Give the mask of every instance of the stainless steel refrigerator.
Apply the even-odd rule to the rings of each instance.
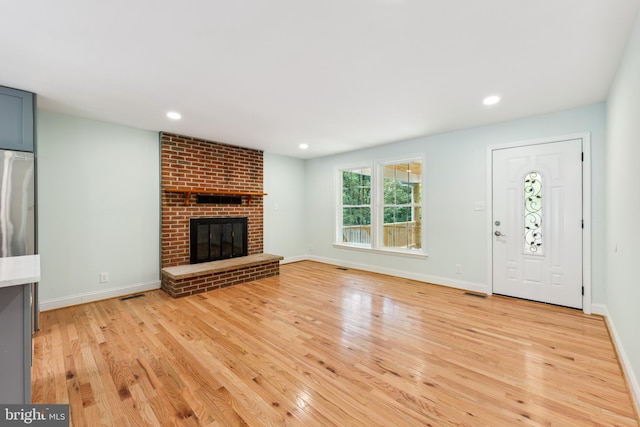
[[[36,246],[35,233],[36,229],[35,198],[35,162],[34,153],[4,150],[0,149],[0,257],[10,257],[26,255],[32,255],[36,253]],[[37,305],[37,283],[32,288],[32,309],[33,329],[37,330],[38,310]]]

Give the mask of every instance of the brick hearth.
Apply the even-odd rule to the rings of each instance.
[[[279,262],[284,257],[267,254],[259,254],[204,263],[162,268],[162,289],[170,295],[175,297],[213,290],[279,274]]]

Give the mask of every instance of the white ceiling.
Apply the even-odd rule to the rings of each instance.
[[[640,0],[197,0],[174,1],[158,0],[0,0],[0,84],[38,93],[38,108],[150,130],[174,132],[296,157],[308,158],[591,104],[604,101],[639,7]],[[499,94],[503,101],[494,107],[482,106],[481,99],[490,94]],[[181,112],[184,119],[174,123],[164,116],[169,109]],[[297,147],[303,141],[311,147],[304,152]]]

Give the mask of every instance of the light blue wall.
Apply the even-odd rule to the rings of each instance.
[[[304,257],[306,250],[306,231],[307,227],[306,214],[306,207],[304,203],[304,197],[306,193],[305,160],[267,153],[264,153],[264,188],[267,195],[264,199],[264,252],[285,257],[285,262],[298,260]]]
[[[604,264],[604,236],[605,108],[604,103],[571,110],[517,120],[499,124],[395,143],[307,161],[307,177],[306,198],[308,221],[307,235],[312,257],[321,260],[386,272],[452,286],[481,290],[487,290],[488,237],[486,212],[474,210],[475,201],[487,201],[487,148],[492,145],[586,132],[591,134],[592,170],[592,242],[593,246],[592,285],[592,302],[604,304],[606,299]],[[424,216],[428,259],[413,259],[391,255],[368,253],[333,247],[335,217],[334,210],[334,181],[336,168],[365,160],[377,160],[417,153],[425,153],[424,172],[426,176],[426,211]],[[462,274],[455,274],[455,264],[462,265]]]
[[[640,161],[640,14],[611,89],[607,102],[607,146],[606,227],[607,239],[605,247],[606,259],[606,276],[607,296],[606,300],[612,333],[623,352],[621,359],[627,369],[633,376],[630,382],[634,391],[636,403],[640,410],[640,388],[637,375],[640,375],[640,248],[640,229],[639,225],[640,209],[637,180]]]
[[[121,295],[159,286],[159,142],[157,133],[40,111],[38,115],[38,237],[41,262],[40,302],[43,310]],[[99,283],[100,272],[109,272],[109,283]]]
[[[309,255],[318,259],[385,271],[460,287],[487,286],[487,240],[485,212],[474,210],[475,201],[486,200],[486,154],[490,145],[590,131],[592,144],[593,302],[605,304],[606,300],[604,265],[604,104],[588,107],[473,129],[411,140],[309,161],[265,153],[265,251],[296,260]],[[42,256],[51,251],[42,268],[51,270],[44,280],[42,298],[62,298],[86,292],[102,292],[113,287],[123,287],[157,280],[157,246],[159,183],[158,146],[156,133],[50,113],[41,112],[39,116],[40,239]],[[336,168],[366,159],[382,159],[421,152],[427,156],[425,165],[427,206],[425,214],[428,259],[414,259],[333,248],[334,222],[334,176]],[[96,283],[97,273],[108,270],[112,278],[109,285]],[[123,252],[119,238],[135,242]],[[462,275],[454,274],[455,264],[462,264]],[[46,289],[47,280],[52,280],[50,290]]]

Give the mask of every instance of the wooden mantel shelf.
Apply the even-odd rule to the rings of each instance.
[[[267,193],[261,192],[239,191],[234,191],[216,190],[195,188],[179,187],[170,187],[163,189],[167,192],[174,193],[181,193],[185,194],[185,205],[190,205],[190,198],[191,194],[207,194],[216,195],[239,196],[248,196],[248,202],[250,203],[252,197],[261,197],[267,195]]]

